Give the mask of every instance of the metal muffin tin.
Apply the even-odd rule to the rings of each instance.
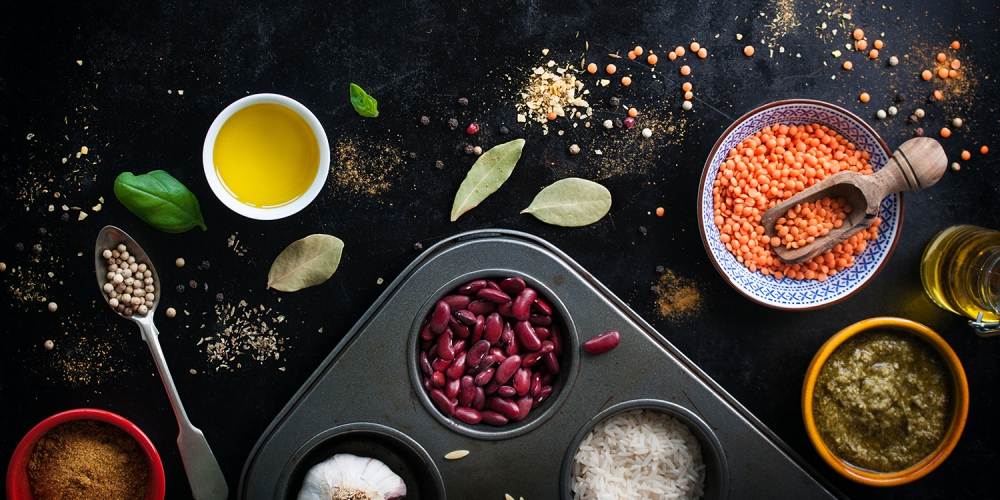
[[[384,461],[407,481],[407,499],[503,499],[505,494],[532,500],[572,498],[568,469],[577,444],[602,419],[630,407],[659,409],[686,422],[700,442],[708,467],[705,500],[733,498],[836,498],[776,436],[664,338],[568,256],[543,240],[524,233],[504,230],[480,230],[453,236],[428,249],[398,276],[304,384],[265,431],[248,458],[240,481],[238,499],[295,499],[306,469],[338,452],[361,453]],[[474,277],[520,275],[554,301],[566,325],[562,381],[552,396],[519,424],[493,428],[483,423],[473,427],[443,416],[430,403],[417,378],[415,334],[436,299],[455,286]],[[621,332],[621,346],[597,357],[581,352],[581,341],[611,329]],[[470,450],[468,457],[445,461],[444,455],[455,450]]]

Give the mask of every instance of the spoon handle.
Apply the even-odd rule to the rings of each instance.
[[[873,198],[879,200],[893,193],[905,191],[913,191],[927,188],[936,183],[943,175],[947,167],[947,157],[940,143],[934,139],[926,137],[917,137],[909,140],[900,145],[884,168],[874,174],[870,180],[873,186],[878,190]]]
[[[165,388],[179,426],[177,442],[181,457],[193,496],[197,500],[225,500],[228,496],[228,487],[220,467],[203,433],[190,422],[173,381],[158,339],[158,331],[150,318],[150,321],[137,321],[149,348]]]

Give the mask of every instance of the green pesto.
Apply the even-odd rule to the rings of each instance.
[[[857,467],[878,472],[897,472],[914,465],[934,451],[942,440],[950,423],[952,396],[952,379],[941,356],[930,344],[909,333],[892,330],[878,330],[857,334],[839,346],[831,355],[820,370],[814,394],[814,418],[822,440],[837,457]]]

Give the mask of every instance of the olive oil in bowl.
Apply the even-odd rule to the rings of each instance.
[[[320,192],[328,174],[330,153],[329,144],[321,124],[307,108],[290,98],[274,94],[256,94],[239,99],[221,112],[209,129],[203,150],[203,161],[207,180],[214,193],[228,208],[253,219],[272,220],[292,215],[308,205]]]
[[[984,313],[984,321],[1000,321],[1000,251],[1000,232],[970,225],[951,226],[938,233],[926,247],[921,262],[921,278],[926,292],[935,303],[944,309],[975,319],[978,313]]]

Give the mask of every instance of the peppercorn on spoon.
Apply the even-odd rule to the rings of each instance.
[[[112,308],[117,314],[138,324],[143,338],[150,349],[154,362],[161,377],[179,426],[178,447],[194,498],[198,500],[220,500],[228,498],[228,486],[216,459],[203,433],[190,422],[175,386],[158,339],[158,331],[153,322],[153,316],[160,299],[160,282],[152,263],[140,246],[121,229],[109,225],[102,229],[97,238],[95,248],[95,269],[100,290],[106,301],[110,300],[104,288],[109,281],[108,274],[109,270],[103,252],[124,245],[137,262],[145,263],[151,273],[154,299],[146,314],[135,312],[127,315],[125,309],[119,310]]]

